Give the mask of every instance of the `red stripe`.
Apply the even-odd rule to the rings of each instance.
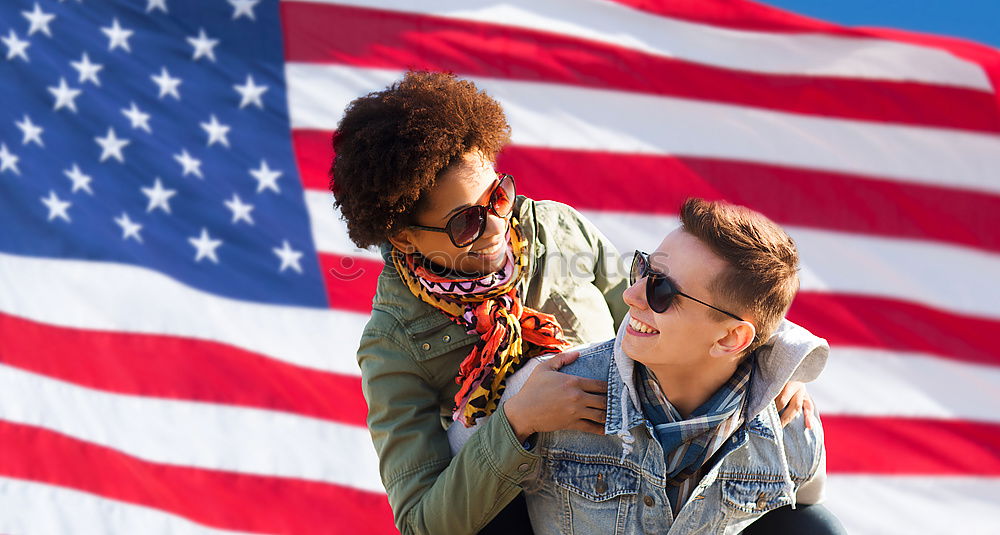
[[[993,132],[1000,132],[1000,112],[992,94],[978,90],[926,84],[798,75],[770,75],[709,66],[638,52],[630,49],[562,35],[498,25],[415,14],[316,3],[284,2],[281,9],[286,27],[286,60],[298,62],[344,64],[371,68],[443,70],[468,75],[570,85],[712,101],[814,115]]]
[[[755,208],[781,224],[891,237],[939,241],[1000,253],[1000,195],[842,174],[744,162],[704,158],[658,156],[510,146],[500,156],[497,167],[518,177],[519,191],[533,198],[558,200],[582,210],[597,210],[674,215],[684,199],[692,196],[727,200]],[[306,189],[326,190],[332,151],[329,142],[331,132],[300,130],[294,132],[294,146]],[[613,190],[615,195],[594,194]]]
[[[788,314],[788,318],[830,341],[834,348],[838,345],[923,353],[970,363],[1000,366],[1000,354],[997,350],[996,333],[1000,333],[1000,321],[945,312],[921,305],[890,299],[869,296],[810,292],[799,292]]]
[[[651,14],[705,24],[743,30],[788,33],[821,33],[851,37],[864,36],[861,31],[797,14],[760,3],[744,0],[610,0]]]
[[[40,482],[81,490],[107,498],[149,507],[177,515],[204,525],[223,529],[273,533],[398,533],[392,525],[392,517],[385,495],[319,482],[185,467],[145,461],[121,452],[38,427],[0,421],[0,475]],[[331,454],[337,454],[335,445],[331,443]]]
[[[1000,476],[1000,424],[930,419],[823,415],[822,419],[828,456],[828,473],[865,473],[887,475],[981,476]]]
[[[325,274],[328,298],[331,308],[359,312],[367,314],[371,312],[372,299],[375,293],[378,277],[384,266],[383,261],[359,257],[346,256],[320,252],[319,256],[321,268]]]
[[[366,426],[367,405],[361,392],[360,377],[328,373],[292,365],[222,343],[170,336],[86,330],[47,325],[0,313],[0,363],[92,388],[118,393],[170,399],[181,399],[282,411],[358,426]]]

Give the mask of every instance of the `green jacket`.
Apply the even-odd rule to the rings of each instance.
[[[521,481],[533,471],[540,458],[519,444],[501,408],[480,427],[454,459],[450,453],[446,431],[458,386],[455,381],[460,362],[467,356],[476,337],[412,295],[396,274],[384,246],[383,257],[388,261],[379,278],[371,318],[365,327],[357,357],[361,369],[363,391],[369,407],[367,423],[380,460],[380,471],[397,526],[403,534],[449,535],[478,532],[521,491]],[[518,197],[515,212],[530,246],[529,264],[518,290],[526,306],[555,315],[573,345],[612,339],[627,309],[621,298],[627,283],[617,249],[573,208],[560,203]]]

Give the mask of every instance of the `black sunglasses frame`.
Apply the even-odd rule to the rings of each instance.
[[[444,227],[434,227],[419,225],[409,225],[409,228],[430,231],[446,233],[454,246],[460,248],[467,247],[480,238],[485,231],[488,216],[488,212],[492,212],[499,217],[507,219],[513,211],[514,200],[516,196],[516,183],[512,175],[498,172],[498,180],[490,192],[488,205],[476,205],[468,207],[452,215]],[[474,237],[464,244],[458,242],[450,229],[452,222],[470,211],[478,211],[479,228]],[[509,178],[512,192],[511,199],[511,210],[506,214],[501,214],[497,211],[494,200],[497,189]]]
[[[645,295],[647,303],[654,312],[662,313],[669,309],[673,301],[673,296],[679,295],[699,303],[740,321],[746,321],[736,315],[693,297],[680,291],[668,276],[653,269],[650,264],[648,254],[636,249],[630,273],[630,285],[634,285],[638,278],[646,277]],[[662,288],[667,287],[666,295]]]

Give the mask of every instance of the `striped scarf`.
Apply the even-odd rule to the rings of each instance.
[[[754,364],[754,353],[741,362],[731,378],[707,401],[685,419],[667,399],[652,371],[636,362],[637,389],[643,412],[653,426],[656,437],[663,449],[665,457],[668,487],[667,491],[675,511],[686,502],[700,478],[699,474],[706,461],[712,457],[743,422],[743,409]]]
[[[479,339],[460,366],[456,381],[461,386],[454,399],[453,419],[471,428],[479,418],[493,414],[505,389],[506,379],[531,358],[542,354],[560,352],[571,345],[564,337],[561,327],[553,316],[523,306],[517,291],[517,284],[524,276],[529,253],[526,241],[516,219],[512,218],[507,237],[509,245],[507,261],[502,269],[493,273],[472,277],[440,276],[427,269],[427,260],[418,253],[405,254],[393,247],[391,257],[397,272],[414,295],[439,310],[456,323],[465,327],[468,333],[478,335]]]

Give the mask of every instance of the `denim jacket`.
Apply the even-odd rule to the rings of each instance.
[[[826,341],[785,320],[769,343],[758,350],[758,364],[751,379],[744,423],[709,462],[707,471],[679,513],[672,510],[667,499],[664,453],[640,407],[632,377],[633,362],[621,350],[622,329],[616,339],[586,348],[575,362],[561,369],[566,373],[609,381],[607,419],[604,436],[572,431],[541,433],[536,447],[543,460],[533,477],[524,483],[529,511],[536,534],[636,534],[640,533],[737,534],[768,511],[797,503],[817,503],[822,500],[825,477],[825,453],[822,428],[816,418],[810,431],[805,429],[802,415],[783,428],[773,401],[788,380],[813,380],[826,362],[829,348]]]

